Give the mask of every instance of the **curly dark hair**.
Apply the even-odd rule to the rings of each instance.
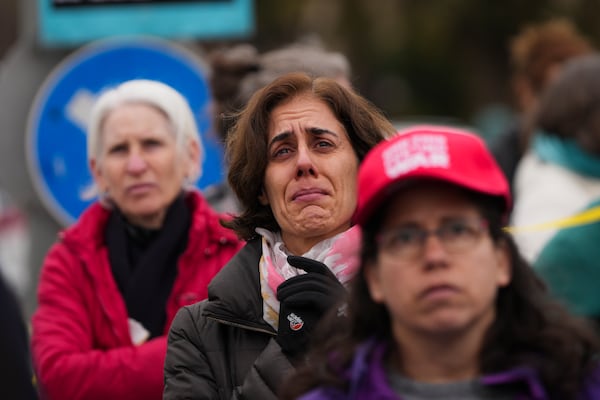
[[[242,208],[240,214],[231,220],[222,222],[225,226],[234,230],[240,238],[249,240],[256,236],[255,228],[260,227],[273,231],[280,230],[270,207],[260,204],[258,198],[263,188],[265,172],[268,160],[267,148],[268,130],[272,111],[279,105],[301,95],[307,94],[324,102],[345,128],[350,142],[358,159],[362,160],[368,151],[381,140],[394,134],[396,130],[383,113],[359,94],[329,78],[314,78],[304,73],[290,73],[280,77],[256,93],[237,117],[235,125],[227,137],[226,154],[229,164],[228,181],[239,200]]]
[[[573,316],[549,295],[543,283],[520,254],[510,234],[503,229],[501,207],[498,199],[471,192],[467,192],[479,209],[482,216],[489,221],[489,234],[495,243],[507,243],[512,263],[512,280],[507,286],[499,289],[496,301],[496,318],[486,334],[479,360],[481,374],[487,374],[504,371],[516,366],[529,366],[537,370],[550,399],[576,398],[584,380],[596,364],[600,345],[595,332],[588,321]],[[335,327],[329,318],[321,326],[308,358],[309,362],[300,368],[282,387],[280,399],[293,399],[317,386],[337,387],[343,390],[349,385],[340,372],[346,370],[352,361],[356,347],[368,338],[375,336],[384,341],[391,340],[391,319],[385,307],[371,299],[362,269],[353,283],[348,300],[348,317],[345,322],[348,326],[340,327],[339,317]],[[386,210],[381,210],[363,229],[362,265],[375,259],[377,252],[376,235],[380,228]]]

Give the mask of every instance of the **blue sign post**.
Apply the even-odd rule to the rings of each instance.
[[[34,185],[44,204],[52,215],[63,225],[70,225],[93,200],[86,199],[84,194],[92,185],[92,177],[88,167],[86,141],[86,124],[92,104],[102,90],[130,79],[151,79],[163,82],[173,87],[186,97],[195,115],[201,134],[205,152],[202,176],[198,183],[200,190],[223,180],[223,152],[217,138],[209,134],[210,114],[208,107],[210,99],[209,89],[200,60],[189,51],[161,39],[109,40],[93,43],[80,49],[55,68],[39,91],[29,114],[26,146],[28,166]]]

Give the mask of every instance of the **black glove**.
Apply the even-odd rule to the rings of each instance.
[[[280,302],[279,325],[276,339],[285,354],[289,356],[294,357],[306,351],[312,330],[324,314],[332,308],[336,303],[342,299],[346,292],[344,287],[327,267],[323,263],[300,256],[288,256],[287,260],[290,266],[302,269],[308,273],[293,277],[283,282],[277,289],[277,298]]]

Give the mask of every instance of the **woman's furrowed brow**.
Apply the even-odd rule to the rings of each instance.
[[[337,133],[325,128],[313,127],[309,128],[306,130],[313,135],[319,135],[328,134],[336,136],[338,136],[338,134]]]
[[[338,135],[337,133],[325,128],[314,127],[310,127],[305,130],[313,136],[330,135],[337,137]],[[275,135],[269,142],[268,145],[269,148],[276,144],[276,143],[284,141],[288,139],[292,135],[292,131],[285,131]]]
[[[274,136],[270,141],[268,145],[269,149],[271,147],[278,142],[280,142],[284,141],[288,138],[289,138],[292,133],[290,132],[292,131],[284,131]]]

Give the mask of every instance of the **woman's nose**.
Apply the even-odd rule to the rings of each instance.
[[[313,161],[312,156],[309,150],[306,146],[300,146],[297,151],[298,156],[297,159],[297,177],[305,176],[309,175],[316,176],[317,172],[316,168]]]
[[[128,158],[127,165],[127,171],[134,174],[142,172],[146,169],[147,165],[146,161],[144,159],[141,155],[136,153],[132,153]]]
[[[434,234],[430,234],[424,239],[423,248],[423,259],[427,265],[434,265],[442,261],[446,260],[447,256],[447,252],[439,236]]]

